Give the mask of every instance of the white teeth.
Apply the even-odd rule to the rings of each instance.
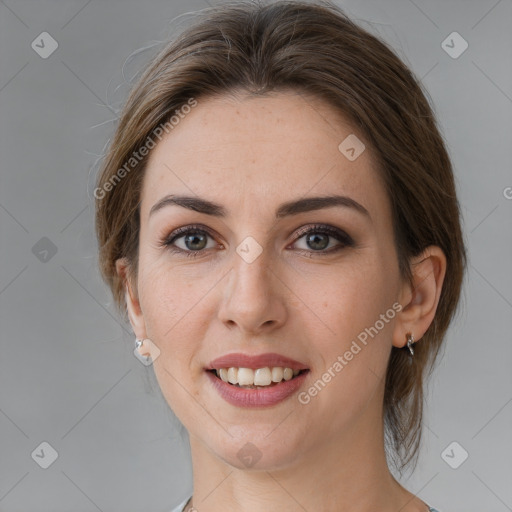
[[[253,370],[249,368],[239,368],[238,371],[238,383],[240,386],[253,385],[254,383],[254,370]]]
[[[270,368],[266,367],[255,370],[254,375],[254,385],[259,386],[266,386],[270,385],[272,381]]]
[[[281,382],[283,379],[283,368],[281,367],[276,367],[272,368],[272,381],[275,382]]]
[[[290,368],[276,367],[266,367],[255,369],[240,367],[242,368],[231,367],[218,369],[216,371],[217,376],[225,382],[245,387],[262,387],[269,386],[273,383],[278,383],[290,380],[299,374],[300,370],[294,370]]]
[[[230,367],[228,370],[228,379],[229,383],[233,384],[237,384],[238,382],[237,376],[238,372],[238,369],[233,367]]]

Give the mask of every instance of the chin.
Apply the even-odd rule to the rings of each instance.
[[[276,427],[274,423],[270,429],[268,424],[264,428],[254,429],[238,427],[239,433],[236,437],[225,436],[218,446],[210,446],[210,450],[220,459],[234,468],[251,471],[273,471],[283,469],[296,463],[298,458],[304,453],[304,438],[298,438],[299,432],[295,435],[285,428],[279,433],[268,434]]]

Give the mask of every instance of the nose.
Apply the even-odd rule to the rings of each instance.
[[[272,331],[284,325],[287,317],[286,298],[286,287],[278,276],[276,268],[272,268],[271,263],[264,252],[251,262],[247,262],[237,254],[234,255],[234,263],[227,280],[223,293],[222,302],[219,308],[218,315],[219,319],[230,329],[237,327],[245,333],[256,335]]]

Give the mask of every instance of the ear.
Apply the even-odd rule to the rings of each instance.
[[[147,339],[146,328],[144,319],[137,294],[132,282],[132,278],[130,274],[130,266],[128,261],[125,257],[120,259],[116,260],[116,270],[120,280],[124,283],[125,289],[125,298],[129,320],[135,335],[139,339]]]
[[[406,335],[411,333],[416,341],[420,340],[433,321],[438,304],[446,271],[446,258],[441,248],[434,246],[429,246],[417,257],[411,261],[412,283],[404,282],[400,294],[400,302],[402,309],[397,316],[393,336],[393,347],[403,347],[406,343]]]

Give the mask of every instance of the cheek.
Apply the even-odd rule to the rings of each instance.
[[[341,264],[330,267],[326,266],[314,272],[303,273],[303,279],[295,277],[293,289],[310,310],[311,322],[315,321],[327,337],[324,343],[326,347],[332,344],[332,340],[339,340],[333,348],[339,349],[365,329],[373,325],[392,305],[396,299],[398,291],[398,273],[392,264],[386,264],[384,259],[377,258],[377,251],[367,251],[367,254],[356,253]]]
[[[197,320],[201,318],[197,311],[201,308],[201,304],[217,279],[217,274],[204,272],[200,276],[193,265],[171,266],[164,256],[155,261],[141,261],[141,272],[139,278],[140,295],[141,305],[147,329],[151,331],[156,340],[163,342],[180,332],[179,328],[184,320],[189,320],[191,316]]]
[[[160,354],[153,364],[153,368],[162,393],[170,407],[178,417],[188,425],[200,421],[204,411],[200,405],[201,399],[197,383],[203,371],[197,359],[211,313],[208,309],[207,295],[218,279],[216,274],[200,279],[191,277],[190,272],[171,268],[167,262],[149,264],[140,275],[141,290],[140,297],[148,337],[160,348]]]
[[[319,404],[323,402],[325,407],[334,402],[343,406],[346,413],[359,408],[370,399],[384,376],[391,348],[392,334],[396,313],[392,306],[396,302],[398,287],[398,272],[392,264],[377,256],[377,252],[369,252],[364,255],[358,255],[348,263],[313,280],[315,287],[303,285],[299,292],[312,311],[318,312],[321,323],[310,313],[309,334],[313,341],[314,348],[313,352],[317,365],[317,378],[329,370],[335,377],[325,376],[329,381],[329,391],[321,396]]]
[[[174,344],[183,342],[180,335],[183,331],[187,315],[194,315],[193,304],[197,303],[200,298],[195,296],[200,293],[197,282],[195,286],[190,280],[182,279],[179,274],[173,272],[162,262],[147,264],[141,261],[141,272],[139,277],[140,301],[148,336],[161,349],[161,354],[166,360],[170,350],[175,351]]]
[[[308,330],[315,366],[315,375],[301,398],[301,404],[309,403],[304,407],[311,407],[319,417],[328,418],[325,429],[334,435],[346,424],[365,410],[369,402],[378,403],[378,392],[382,387],[391,348],[392,332],[396,312],[392,307],[396,299],[396,287],[393,272],[386,274],[376,260],[365,261],[361,258],[358,265],[352,265],[344,271],[340,269],[315,283],[323,282],[317,293],[307,292],[308,288],[304,286],[300,292],[309,302],[311,310],[319,312],[322,323],[309,312]]]
[[[203,264],[192,263],[179,265],[171,265],[165,255],[157,260],[141,262],[141,272],[139,277],[140,289],[140,300],[145,322],[147,336],[160,348],[160,355],[154,366],[156,372],[166,379],[163,389],[179,386],[171,377],[163,374],[165,370],[192,390],[195,379],[204,371],[198,360],[198,356],[215,312],[212,300],[216,286],[221,286],[220,273]]]

